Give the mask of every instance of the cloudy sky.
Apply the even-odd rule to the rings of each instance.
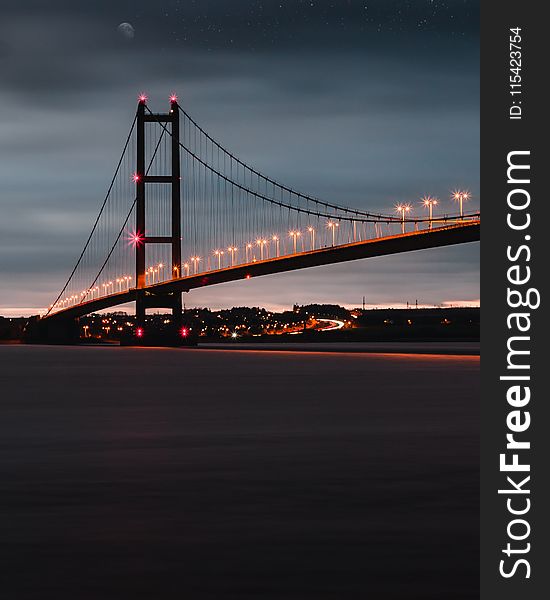
[[[479,0],[254,1],[250,0],[95,1],[87,3],[64,0],[3,0],[0,20],[0,314],[15,314],[50,304],[74,264],[100,206],[135,109],[137,93],[147,91],[152,109],[165,110],[168,93],[177,91],[182,105],[207,131],[246,162],[285,184],[337,203],[384,211],[403,199],[415,203],[426,193],[440,197],[447,211],[452,210],[449,194],[454,187],[468,187],[474,196],[468,208],[479,208]],[[418,300],[422,305],[479,301],[479,244],[468,245],[360,261],[261,278],[192,292],[184,298],[188,306],[258,305],[285,308],[293,303],[322,302],[359,305],[364,295],[369,305],[392,305]]]

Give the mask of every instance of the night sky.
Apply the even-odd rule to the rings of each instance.
[[[479,209],[479,0],[254,1],[224,0],[51,2],[3,0],[0,20],[0,314],[19,314],[50,303],[67,277],[85,241],[104,196],[135,110],[137,93],[146,91],[152,110],[165,111],[169,92],[178,92],[180,103],[210,134],[247,163],[287,185],[336,203],[389,212],[398,201],[410,201],[420,213],[419,198],[427,193],[439,197],[446,212],[454,211],[449,197],[452,188],[467,187],[474,196],[467,208]],[[383,306],[418,301],[422,304],[479,302],[479,243],[460,246],[341,264],[213,287],[183,296],[187,306],[226,307],[236,305],[287,307],[294,303],[327,302],[358,306],[365,295],[368,304]]]

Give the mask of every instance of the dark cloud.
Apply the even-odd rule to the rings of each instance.
[[[183,105],[207,130],[246,161],[291,186],[340,203],[385,211],[398,198],[414,199],[427,192],[446,198],[456,184],[470,187],[479,206],[479,84],[478,1],[265,2],[212,0],[148,3],[140,2],[16,2],[4,1],[0,26],[0,97],[2,101],[0,151],[0,276],[11,281],[0,297],[0,306],[47,304],[77,256],[107,186],[133,115],[137,92],[148,91],[152,105],[162,107],[170,91],[177,90]],[[363,296],[363,274],[388,303],[403,288],[425,287],[427,300],[440,302],[448,298],[478,298],[477,251],[466,247],[425,252],[420,260],[406,257],[357,262],[254,282],[256,303],[275,304],[317,295],[319,301]],[[196,302],[249,304],[237,284],[192,294]],[[116,27],[125,20],[133,25],[136,34],[131,42],[121,37]],[[439,275],[449,272],[449,256],[455,265],[453,281]],[[33,276],[38,294],[25,282]]]

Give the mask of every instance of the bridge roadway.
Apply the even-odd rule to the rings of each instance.
[[[377,238],[272,258],[168,280],[138,290],[134,288],[78,304],[56,312],[44,318],[44,320],[77,318],[94,312],[130,302],[135,301],[138,293],[144,293],[153,296],[179,292],[189,292],[190,290],[232,281],[249,279],[254,277],[355,260],[477,241],[480,239],[480,219],[474,219],[456,224],[442,226],[431,229]]]

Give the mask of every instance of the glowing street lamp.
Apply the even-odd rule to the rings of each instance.
[[[434,206],[437,206],[438,202],[437,198],[433,198],[429,196],[425,196],[422,200],[422,205],[427,208],[428,208],[429,212],[429,229],[433,228],[432,227],[433,209]]]
[[[194,269],[194,274],[197,274],[198,264],[200,260],[200,257],[198,256],[194,256],[190,258],[190,259],[193,264]]]
[[[250,250],[252,249],[252,245],[253,244],[250,243],[246,244],[246,263],[248,263],[250,262],[249,257]]]
[[[190,272],[190,266],[187,262],[183,264],[184,269],[185,273],[185,276],[189,276]]]
[[[263,239],[259,239],[258,238],[257,243],[260,247],[260,259],[263,260],[264,258],[264,247],[267,243],[267,240]]]
[[[217,256],[218,262],[218,269],[221,269],[221,262],[224,252],[219,250],[215,250],[214,253],[215,256]]]
[[[232,268],[234,265],[234,255],[237,250],[237,247],[231,246],[229,247],[228,248],[228,252],[229,250],[231,256],[230,260],[230,264]]]
[[[273,234],[272,239],[276,244],[276,256],[278,257],[280,256],[280,252],[279,237]]]
[[[467,201],[471,198],[471,194],[468,191],[456,190],[452,192],[452,199],[459,202],[460,210],[460,216],[462,219],[463,215],[463,202]]]
[[[289,236],[293,238],[293,244],[294,254],[298,253],[297,252],[297,238],[300,237],[301,233],[300,231],[290,231],[289,234]]]
[[[156,266],[158,266],[158,282],[162,281],[161,280],[161,272],[163,272],[164,268],[164,264],[162,263],[160,263]]]
[[[335,237],[337,228],[339,227],[339,223],[338,223],[334,221],[328,221],[327,226],[332,232],[332,246],[336,246],[335,245],[336,238]]]
[[[405,215],[409,213],[412,209],[411,205],[409,204],[399,204],[395,206],[396,213],[401,214],[402,220],[402,232],[404,235],[405,231]]]
[[[307,229],[310,234],[311,240],[311,250],[313,251],[315,248],[315,229],[311,226],[310,225]]]
[[[147,269],[146,274],[146,281],[148,275],[150,280],[149,283],[151,285],[155,283],[155,275],[157,271],[153,266],[151,266]]]

